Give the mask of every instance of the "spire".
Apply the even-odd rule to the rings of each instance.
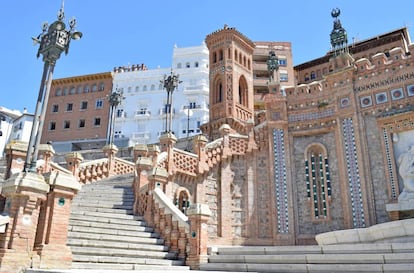
[[[348,48],[347,44],[348,44],[347,34],[346,30],[342,27],[340,20],[339,21],[340,9],[338,8],[332,10],[331,15],[334,19],[333,26],[333,30],[332,30],[330,35],[332,50],[334,55],[336,56],[348,52]]]

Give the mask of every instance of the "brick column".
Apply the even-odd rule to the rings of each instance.
[[[72,152],[65,155],[65,158],[67,165],[66,169],[67,168],[70,172],[71,170],[72,175],[78,179],[79,179],[79,166],[80,164],[83,160],[83,158],[81,154],[77,152]]]
[[[52,161],[52,157],[54,156],[55,152],[52,145],[48,144],[40,144],[39,147],[39,159],[40,159],[44,160],[44,164],[40,172],[42,173],[46,173],[51,171],[51,167],[50,164]]]
[[[109,175],[107,176],[111,176],[116,174],[115,171],[115,156],[118,151],[118,148],[113,144],[109,144],[105,146],[104,145],[103,150],[104,154],[108,157],[108,171]]]
[[[13,141],[8,144],[7,144],[5,149],[6,151],[6,155],[7,167],[5,175],[5,179],[8,179],[13,173],[17,173],[23,170],[27,152],[28,147],[27,146],[27,142],[19,141]]]
[[[189,252],[186,261],[187,265],[193,270],[197,270],[200,268],[200,264],[207,262],[207,249],[208,237],[207,222],[211,215],[211,212],[207,204],[196,203],[196,204],[191,205],[187,211],[187,215],[189,219],[190,223],[189,248]]]
[[[45,181],[42,175],[32,172],[22,172],[12,176],[4,182],[1,193],[6,199],[6,203],[4,213],[10,217],[10,220],[5,233],[0,234],[0,272],[15,272],[20,269],[33,266],[36,267],[39,262],[38,256],[33,252],[33,248],[36,234],[40,209],[42,202],[46,200],[46,195],[49,190],[49,186]]]
[[[68,228],[71,209],[72,200],[74,196],[80,189],[81,185],[73,175],[60,172],[52,172],[45,174],[45,179],[52,188],[48,195],[46,204],[42,208],[39,219],[39,229],[36,237],[35,246],[35,250],[40,256],[40,263],[39,268],[70,268],[72,263],[72,253],[70,249],[67,245]]]

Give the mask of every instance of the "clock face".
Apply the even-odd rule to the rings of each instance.
[[[62,46],[63,48],[66,44],[68,39],[68,33],[67,35],[66,31],[58,31],[57,34],[57,41],[56,39],[57,44]]]

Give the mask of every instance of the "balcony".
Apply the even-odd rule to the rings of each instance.
[[[141,110],[134,111],[136,112],[134,114],[135,118],[141,119],[139,118],[147,118],[151,116],[151,112],[148,110],[141,109]]]
[[[131,140],[137,143],[145,143],[149,140],[151,136],[151,132],[149,131],[145,131],[141,132],[136,132],[131,134]]]
[[[203,84],[199,85],[193,86],[188,86],[184,88],[183,93],[185,95],[208,95],[209,93],[209,88],[208,84]]]

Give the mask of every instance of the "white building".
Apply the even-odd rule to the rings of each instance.
[[[0,158],[4,157],[4,151],[5,147],[10,141],[14,140],[18,140],[22,141],[29,142],[31,130],[33,122],[33,114],[28,114],[25,109],[23,113],[17,110],[11,110],[7,108],[0,106]]]
[[[170,75],[171,71],[175,74],[179,74],[179,80],[182,81],[173,93],[173,108],[172,130],[177,138],[184,138],[201,133],[200,126],[208,121],[209,95],[209,72],[208,68],[209,56],[207,48],[204,43],[199,46],[173,49],[172,68],[147,69],[144,65],[133,65],[129,67],[119,67],[115,69],[113,87],[119,91],[123,92],[124,100],[117,110],[114,130],[116,143],[128,142],[127,146],[132,146],[138,143],[149,144],[158,142],[161,134],[165,132],[165,107],[167,100],[167,93],[161,82],[165,75]]]

